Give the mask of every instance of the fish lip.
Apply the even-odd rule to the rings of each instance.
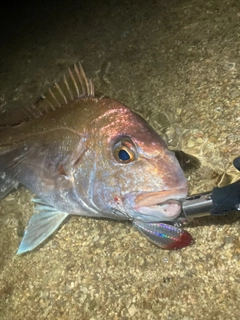
[[[187,186],[185,186],[180,188],[172,190],[165,190],[157,192],[149,192],[131,193],[125,196],[125,200],[128,204],[128,206],[132,208],[133,212],[132,211],[133,218],[135,218],[146,221],[171,221],[177,218],[181,212],[181,199],[183,199],[187,196],[188,190]]]
[[[180,201],[178,200],[169,199],[169,200],[150,206],[144,206],[136,208],[138,212],[139,212],[150,217],[156,216],[156,219],[160,221],[171,221],[177,218],[180,214],[182,209]]]
[[[137,207],[143,207],[147,206],[147,207],[161,204],[169,200],[178,200],[182,199],[186,197],[188,192],[188,188],[189,187],[185,186],[184,187],[172,190],[166,190],[155,192],[142,192],[137,194],[134,200],[136,208]]]

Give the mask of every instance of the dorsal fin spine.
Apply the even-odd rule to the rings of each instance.
[[[87,78],[82,66],[79,61],[79,66],[81,73],[82,77],[83,77],[87,90],[87,95],[91,95],[89,93],[89,86]]]
[[[91,78],[89,81],[90,95],[93,96],[94,96],[94,86]]]
[[[68,102],[63,92],[59,86],[57,82],[55,82],[55,85],[60,94],[64,100],[65,104],[69,103]]]
[[[42,94],[41,96],[42,98],[43,99],[47,102],[54,112],[56,110],[49,100],[46,98],[47,97]]]
[[[74,65],[74,69],[78,77],[78,79],[81,85],[82,93],[83,95],[87,95],[86,94],[85,88],[83,83],[82,78],[76,65],[75,63]]]
[[[62,107],[61,106],[60,102],[59,102],[54,94],[50,88],[49,91],[49,92],[52,97],[55,101],[57,103],[58,107]]]
[[[68,69],[69,73],[70,76],[74,85],[77,95],[78,99],[80,96],[79,89],[77,85],[76,81],[72,72],[71,69]],[[75,66],[74,67],[75,69]]]
[[[72,102],[74,99],[74,97],[68,83],[65,74],[63,78],[64,82],[64,83],[67,89],[70,96]]]

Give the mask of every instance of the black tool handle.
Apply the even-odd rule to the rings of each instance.
[[[238,181],[222,188],[216,187],[211,191],[203,193],[190,196],[185,199],[182,203],[182,214],[177,218],[180,220],[186,218],[190,220],[204,216],[211,215],[223,215],[231,211],[236,210],[240,210],[240,181]],[[233,161],[234,166],[240,171],[240,156]]]
[[[212,207],[210,211],[211,214],[214,215],[225,214],[230,211],[235,210],[240,210],[240,181],[238,181],[234,183],[224,187],[219,188],[219,187],[214,188],[212,192]]]
[[[240,210],[240,181],[238,181],[234,183],[224,187],[220,188],[217,187],[213,189],[212,194],[212,199],[213,205],[211,211],[210,211],[212,215],[214,215],[223,214],[233,210]],[[236,169],[240,171],[240,157],[238,157],[234,159],[233,164],[234,165]]]

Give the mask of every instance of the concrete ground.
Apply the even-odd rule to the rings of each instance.
[[[7,5],[0,10],[0,112],[31,104],[70,66],[76,61],[81,61],[88,76],[92,77],[98,94],[103,94],[121,101],[144,116],[165,137],[171,148],[182,150],[198,159],[190,169],[185,167],[191,193],[209,190],[216,185],[222,185],[238,180],[240,176],[231,164],[232,159],[240,154],[240,36],[240,3],[236,0],[218,0],[126,1],[91,2],[71,1],[42,1],[38,3]],[[1,320],[63,319],[102,320],[147,319],[152,320],[239,319],[240,265],[240,222],[238,213],[225,217],[196,220],[186,228],[195,239],[195,245],[179,251],[164,251],[147,242],[130,224],[73,217],[62,228],[40,247],[32,252],[21,256],[15,255],[24,229],[33,212],[32,195],[22,187],[0,202],[0,316]]]

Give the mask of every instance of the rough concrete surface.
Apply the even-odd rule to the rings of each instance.
[[[33,103],[64,71],[76,61],[81,61],[88,76],[92,77],[98,94],[103,94],[119,100],[140,113],[164,136],[172,149],[182,150],[197,159],[196,164],[186,169],[191,193],[209,190],[216,185],[220,186],[238,180],[240,176],[230,163],[240,152],[240,2],[234,0],[110,1],[80,1],[46,1],[8,5],[1,8],[0,65],[0,112]],[[86,319],[93,320],[124,319],[203,320],[239,319],[240,289],[240,221],[237,213],[225,217],[196,220],[186,228],[194,237],[195,245],[179,251],[164,251],[152,245],[128,224],[75,217],[68,220],[59,231],[33,252],[17,257],[16,252],[26,225],[33,212],[32,195],[22,187],[0,202],[0,320],[35,319]]]

